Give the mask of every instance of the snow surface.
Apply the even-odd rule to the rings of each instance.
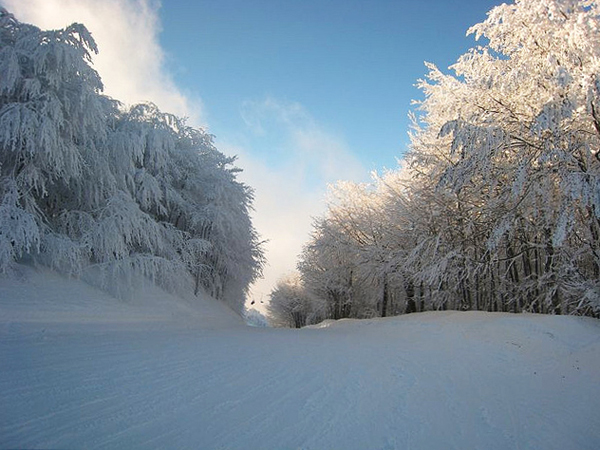
[[[450,312],[417,314],[387,319],[331,322],[301,330],[250,328],[222,305],[209,299],[182,301],[148,286],[127,302],[115,300],[83,283],[48,272],[23,267],[19,281],[0,279],[0,448],[169,448],[212,449],[582,449],[600,449],[600,321],[590,318]]]

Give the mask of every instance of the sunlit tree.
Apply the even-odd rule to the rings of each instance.
[[[422,126],[413,134],[412,161],[414,168],[436,181],[435,189],[443,196],[455,196],[455,212],[451,221],[458,236],[440,236],[440,240],[460,261],[450,266],[455,270],[462,266],[463,273],[453,280],[448,278],[450,271],[439,271],[440,282],[458,282],[471,304],[475,295],[485,305],[500,304],[502,308],[560,313],[598,307],[598,156],[598,83],[600,44],[597,31],[600,19],[598,5],[590,1],[550,0],[537,1],[524,0],[494,8],[486,21],[471,28],[470,32],[487,42],[462,56],[452,68],[455,74],[443,74],[432,65],[427,80],[420,83],[427,99],[421,104]]]
[[[402,169],[386,174],[369,185],[339,183],[327,212],[316,221],[315,231],[298,264],[308,287],[324,300],[333,285],[351,312],[371,298],[379,298],[373,311],[378,315],[434,309],[451,309],[600,315],[600,4],[591,0],[520,0],[491,9],[486,20],[467,31],[481,43],[459,58],[447,74],[427,63],[428,73],[418,84],[424,95],[412,115],[411,145]]]

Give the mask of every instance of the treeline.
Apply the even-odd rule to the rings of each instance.
[[[248,217],[253,195],[250,188],[237,181],[233,158],[225,156],[214,147],[212,137],[203,130],[187,126],[184,120],[162,112],[151,103],[127,107],[103,95],[101,79],[91,66],[91,54],[98,50],[85,26],[74,24],[62,30],[43,31],[34,26],[21,23],[5,10],[0,10],[0,272],[9,272],[16,262],[30,259],[114,290],[126,289],[133,278],[142,275],[169,289],[187,285],[197,291],[204,289],[217,298],[227,299],[240,309],[248,285],[260,274],[263,258],[257,235]]]
[[[519,0],[493,8],[486,21],[468,30],[482,43],[459,58],[447,75],[428,63],[429,74],[418,83],[425,96],[414,108],[410,147],[400,169],[386,173],[367,185],[340,183],[333,189],[327,214],[316,220],[312,237],[305,247],[298,264],[299,274],[281,281],[271,294],[271,314],[276,325],[296,327],[330,318],[385,316],[420,311],[447,309],[600,315],[600,34],[600,7],[596,1],[554,0]]]

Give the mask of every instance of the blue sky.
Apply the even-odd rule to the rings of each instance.
[[[254,224],[264,239],[268,263],[264,277],[252,289],[252,299],[265,301],[278,278],[294,270],[302,246],[308,239],[313,218],[325,212],[327,186],[341,179],[367,183],[373,170],[394,169],[408,146],[408,115],[412,101],[422,95],[413,85],[427,73],[423,61],[433,62],[443,71],[476,42],[465,34],[468,27],[482,21],[497,2],[489,0],[395,0],[196,0],[0,0],[18,19],[45,28],[61,28],[75,21],[84,23],[96,40],[100,51],[93,61],[105,84],[105,93],[127,104],[150,100],[165,111],[188,117],[190,125],[206,127],[216,138],[216,145],[223,153],[239,156],[238,164],[243,170],[240,179],[255,189]]]
[[[392,167],[407,146],[408,114],[411,100],[421,95],[413,84],[425,74],[424,61],[432,62],[445,69],[474,43],[473,37],[466,38],[465,33],[469,26],[481,21],[496,2],[487,0],[372,1],[360,0],[250,1],[230,0],[187,2],[165,0],[159,12],[163,29],[159,39],[168,56],[167,63],[176,83],[203,100],[210,130],[216,135],[238,140],[244,139],[246,127],[241,113],[246,102],[258,102],[271,98],[286,103],[298,103],[324,128],[344,141],[367,170]],[[277,150],[277,136],[262,136],[255,151],[261,157],[273,162],[286,157]]]

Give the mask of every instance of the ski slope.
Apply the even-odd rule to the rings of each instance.
[[[19,280],[0,279],[0,448],[185,449],[513,449],[597,450],[600,446],[600,321],[588,318],[451,312],[415,314],[396,318],[359,321],[346,320],[301,330],[250,328],[224,306],[209,299],[183,301],[148,286],[127,302],[115,300],[81,282],[69,280],[47,271],[24,268]]]

